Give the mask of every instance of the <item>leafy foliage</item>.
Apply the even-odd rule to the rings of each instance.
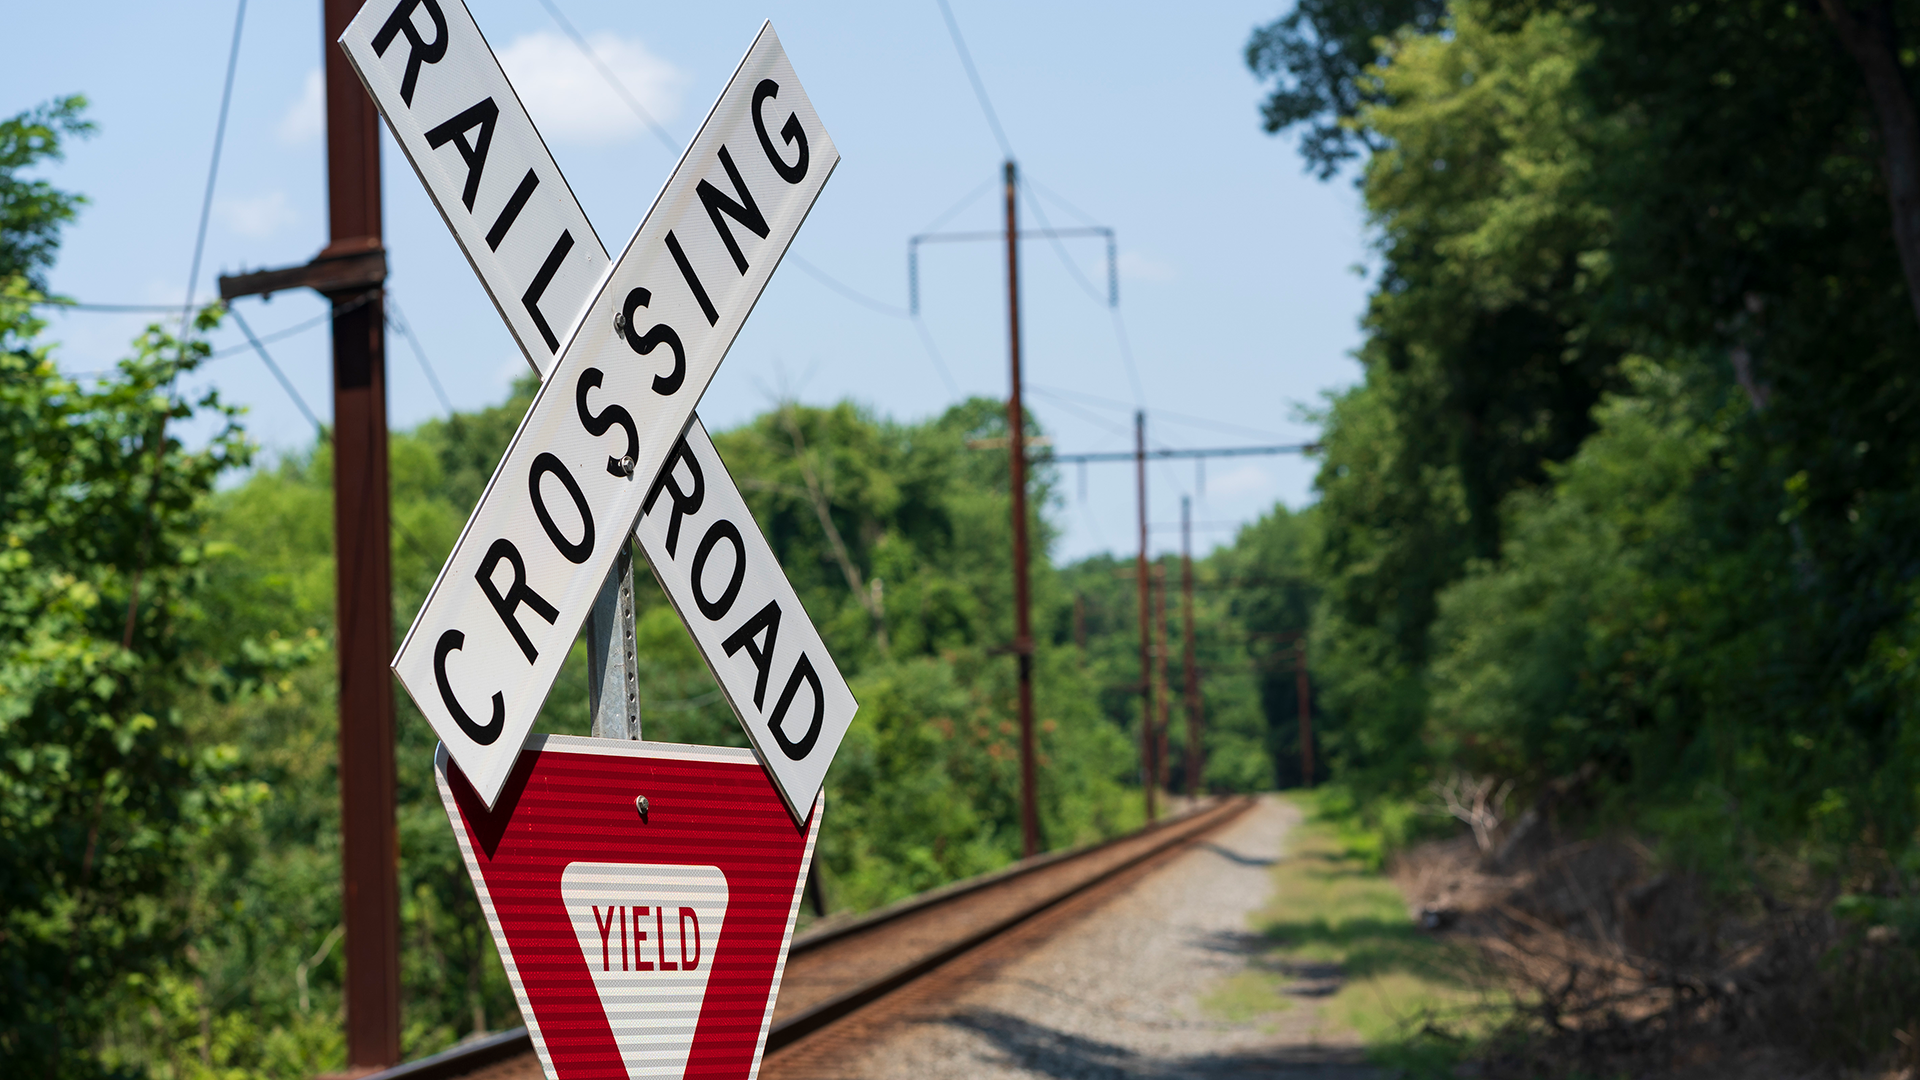
[[[88,101],[82,95],[73,95],[44,103],[0,122],[0,281],[21,276],[33,289],[46,290],[45,271],[52,266],[58,247],[60,227],[74,218],[85,197],[56,189],[48,181],[23,178],[19,173],[41,163],[63,158],[62,138],[92,135],[96,126],[82,117]]]
[[[1246,64],[1258,77],[1275,85],[1261,108],[1264,127],[1270,134],[1305,125],[1299,147],[1309,166],[1325,180],[1362,153],[1381,147],[1374,134],[1356,122],[1363,107],[1380,99],[1379,87],[1365,78],[1366,70],[1382,58],[1383,43],[1404,27],[1427,33],[1438,27],[1447,7],[1443,0],[1370,0],[1361,4],[1340,0],[1299,0],[1287,14],[1254,31],[1245,49]]]
[[[1355,82],[1353,120],[1372,146],[1363,185],[1384,265],[1366,318],[1365,381],[1328,404],[1317,564],[1324,592],[1313,639],[1335,757],[1361,807],[1392,807],[1454,769],[1513,782],[1523,803],[1569,776],[1595,777],[1582,808],[1588,823],[1632,826],[1659,840],[1666,867],[1710,884],[1725,905],[1821,904],[1841,890],[1898,904],[1920,864],[1920,792],[1911,675],[1920,608],[1916,331],[1891,224],[1876,119],[1856,64],[1839,45],[1826,6],[1612,4],[1454,0],[1440,25],[1399,31]],[[1811,1024],[1826,1054],[1868,1061],[1900,1017],[1878,1006]],[[1885,33],[1913,26],[1906,5],[1886,5]],[[1909,948],[1873,971],[1920,970]],[[1843,941],[1835,972],[1867,963]]]
[[[211,394],[195,407],[171,397],[172,380],[206,357],[204,343],[182,344],[151,327],[115,375],[89,387],[59,375],[48,348],[33,341],[41,327],[17,305],[0,310],[0,409],[0,727],[0,1012],[0,1057],[43,1075],[85,1075],[88,1061],[70,1051],[89,1042],[104,1012],[107,987],[166,961],[182,931],[181,912],[170,902],[195,838],[246,802],[247,785],[224,782],[231,759],[225,748],[195,740],[180,710],[203,663],[205,564],[220,554],[200,533],[215,478],[248,458],[233,417]],[[164,430],[197,412],[224,422],[207,446],[190,452]],[[8,298],[34,298],[16,276]],[[138,607],[128,614],[137,579]]]

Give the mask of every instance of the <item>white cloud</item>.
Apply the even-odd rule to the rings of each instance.
[[[255,239],[270,237],[284,226],[297,222],[299,218],[285,192],[277,190],[261,195],[244,199],[224,198],[216,199],[216,209],[224,225],[238,235]]]
[[[1154,260],[1132,251],[1121,251],[1117,258],[1118,270],[1121,275],[1131,280],[1162,281],[1172,280],[1176,276],[1176,272],[1172,266]]]
[[[277,134],[280,141],[287,145],[305,145],[318,139],[324,130],[325,113],[324,100],[324,82],[321,71],[317,68],[309,71],[304,81],[300,96],[283,114],[277,126]]]
[[[548,138],[590,143],[609,143],[625,140],[645,131],[642,121],[570,39],[545,30],[513,39],[497,56],[540,131]],[[674,66],[650,53],[637,38],[624,38],[607,30],[587,35],[592,52],[652,117],[663,125],[678,114],[683,74]]]

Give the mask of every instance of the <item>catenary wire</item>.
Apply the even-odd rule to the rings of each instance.
[[[1156,418],[1168,420],[1187,426],[1237,431],[1246,434],[1279,439],[1287,437],[1269,430],[1261,429],[1193,416],[1159,408],[1148,408],[1147,412]],[[1087,392],[1034,384],[1029,382],[1029,386],[1046,394],[1074,398],[1093,404],[1119,410],[1132,411],[1137,407],[1118,400]]]
[[[239,0],[214,141],[196,237],[185,301],[181,313],[181,340],[185,340],[191,332],[194,299],[220,163],[240,49],[247,0]]]
[[[663,144],[676,154],[682,150],[647,109],[646,110],[592,49],[584,37],[564,15],[553,0],[539,0],[582,53],[635,114]]]
[[[192,332],[192,306],[216,181],[242,35],[246,0],[239,0],[213,150],[186,295],[181,314],[180,340],[184,360],[185,344]],[[156,424],[153,441],[153,472],[142,516],[140,542],[129,585],[127,609],[121,649],[131,651],[137,623],[141,583],[149,553],[154,519],[153,506],[160,482],[166,443],[167,414],[163,413]],[[179,374],[177,367],[168,377],[163,391],[170,401]]]
[[[1143,386],[1122,315],[1117,303],[1117,297],[1112,297],[1115,302],[1107,303],[1119,350],[1138,408],[1144,408],[1145,396]],[[1069,257],[1054,230],[1039,199],[1030,197],[1026,202],[1040,220],[1059,259],[1082,289],[1097,303],[1102,302],[1098,293]]]
[[[957,52],[996,140],[1006,158],[1012,161],[1016,156],[992,106],[983,83],[976,69],[959,27],[947,0],[936,0],[944,18]]]
[[[21,301],[8,298],[0,298],[0,303],[24,304],[29,307],[45,307],[63,310],[99,313],[172,313],[180,310],[180,305],[85,303],[56,298],[31,301]]]
[[[317,438],[324,443],[327,437],[325,427],[266,349],[263,342],[257,337],[238,310],[229,309],[229,313],[246,337],[251,347],[259,356],[302,414],[315,428]]]
[[[408,319],[389,289],[385,299],[391,313],[388,317],[388,324],[406,338],[431,387],[447,415],[451,418],[455,410]]]
[[[953,378],[942,356],[937,349],[929,331],[922,320],[916,317],[912,321],[924,348],[950,393],[957,399],[963,397],[962,392]]]
[[[681,147],[638,101],[618,78],[593,51],[584,37],[552,0],[539,0],[597,72],[664,145],[676,154],[681,152]],[[787,257],[804,271],[844,298],[879,314],[897,318],[909,317],[906,311],[868,296],[839,281],[811,262],[790,251]],[[958,395],[958,390],[944,362],[922,332],[922,341],[938,373],[951,391]]]
[[[920,230],[921,235],[934,232],[962,211],[970,206],[1000,182],[1000,178],[996,176],[989,178],[955,203],[946,211]]]

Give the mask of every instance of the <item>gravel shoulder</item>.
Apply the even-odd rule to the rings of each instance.
[[[1277,1001],[1238,994],[1266,940],[1253,932],[1249,919],[1274,897],[1273,873],[1300,811],[1278,799],[1266,799],[1239,819],[1112,899],[968,981],[940,1000],[929,1001],[843,1052],[832,1071],[848,1077],[981,1078],[1045,1077],[1144,1080],[1248,1075],[1359,1080],[1380,1075],[1365,1064],[1358,1037],[1328,1021],[1314,996],[1293,996]]]

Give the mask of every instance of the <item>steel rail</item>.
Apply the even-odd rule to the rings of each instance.
[[[829,921],[793,938],[788,960],[840,948],[858,950],[860,937],[884,931],[909,917],[960,904],[1023,879],[1153,837],[1158,839],[1113,865],[1023,905],[1006,916],[948,942],[878,976],[773,1022],[766,1047],[769,1054],[829,1025],[1035,917],[1196,836],[1228,822],[1254,804],[1248,797],[1215,797],[1121,837],[1025,859],[1004,868],[924,892],[854,918]],[[533,1052],[531,1036],[523,1026],[447,1049],[425,1058],[358,1076],[354,1080],[454,1080],[496,1063]]]

